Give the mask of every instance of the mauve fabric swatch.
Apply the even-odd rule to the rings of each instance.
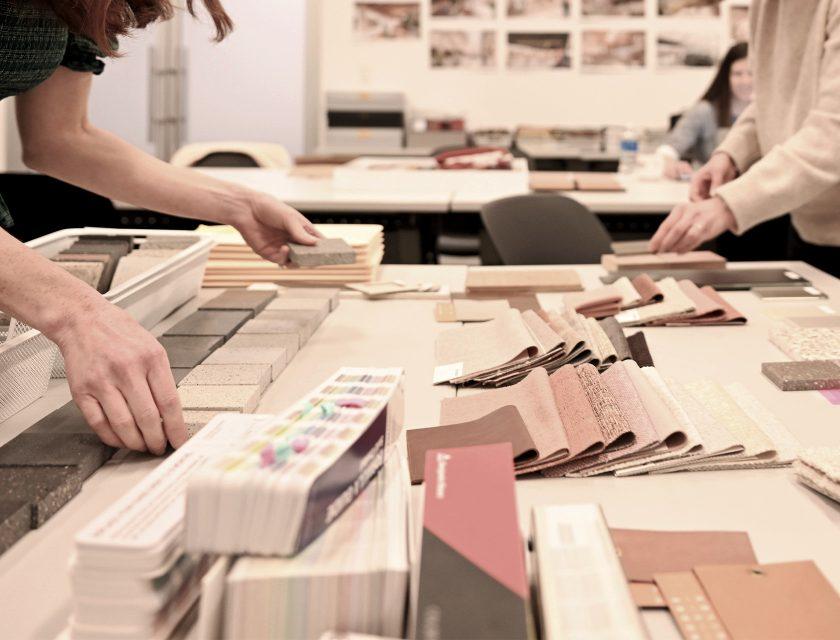
[[[614,364],[618,359],[617,353],[612,343],[607,335],[603,330],[598,321],[593,318],[587,318],[587,328],[600,356],[601,366],[604,367]]]
[[[619,288],[611,284],[594,290],[567,294],[562,297],[567,309],[571,309],[587,317],[604,317],[615,314],[620,310],[623,296]]]
[[[624,334],[624,330],[614,318],[610,317],[599,321],[601,328],[607,336],[612,344],[618,360],[620,361],[632,359],[632,354],[627,339]]]
[[[646,338],[643,332],[640,331],[627,337],[627,341],[632,355],[632,359],[639,367],[650,366],[654,366],[654,362],[647,343]]]
[[[443,399],[441,403],[441,425],[454,424],[476,420],[501,407],[508,405],[516,407],[526,424],[539,454],[539,459],[517,470],[517,474],[528,472],[528,468],[550,458],[561,459],[569,455],[569,445],[566,434],[554,401],[554,396],[547,371],[537,367],[523,381],[515,385],[472,395]]]
[[[665,296],[663,301],[634,309],[626,310],[616,315],[616,319],[624,326],[634,326],[647,325],[656,322],[675,318],[679,319],[694,312],[695,308],[694,302],[687,296],[674,278],[666,277],[659,281],[658,286]]]
[[[664,299],[664,295],[654,280],[647,274],[640,274],[632,279],[632,284],[639,294],[642,304],[644,305],[662,301]]]
[[[549,378],[554,395],[554,399],[562,422],[565,428],[569,444],[569,458],[572,459],[582,455],[591,455],[604,449],[605,445],[604,437],[601,431],[598,420],[589,401],[588,396],[574,367],[570,365],[566,365],[553,374]]]

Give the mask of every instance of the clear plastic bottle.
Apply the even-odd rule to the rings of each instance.
[[[619,172],[625,174],[633,173],[638,166],[639,158],[639,134],[635,127],[627,127],[624,131],[620,140],[619,157]]]

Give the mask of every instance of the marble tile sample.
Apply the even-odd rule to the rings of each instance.
[[[287,361],[287,355],[285,349],[279,348],[246,348],[232,347],[226,345],[209,356],[203,364],[212,365],[243,364],[271,365],[272,381],[276,379],[285,368]]]
[[[232,348],[260,349],[265,348],[280,348],[285,349],[287,363],[291,361],[297,353],[301,345],[300,335],[296,333],[262,333],[247,334],[239,333],[230,338],[225,346]]]
[[[289,257],[291,262],[300,267],[315,267],[325,265],[337,265],[354,264],[356,260],[356,254],[353,248],[345,241],[339,238],[324,238],[318,240],[315,245],[304,245],[296,243],[289,243]]]
[[[188,411],[233,411],[245,413],[252,413],[256,410],[260,397],[260,388],[256,385],[215,385],[195,386],[183,385],[178,388],[183,410]]]
[[[272,380],[272,368],[270,364],[202,364],[195,368],[182,380],[181,385],[257,385],[260,389],[260,393],[264,392]]]
[[[252,312],[245,310],[232,310],[230,311],[199,311],[195,312],[165,332],[164,336],[219,336],[226,339],[233,335],[252,316]]]
[[[218,336],[164,336],[157,339],[166,350],[171,368],[187,368],[192,369],[206,359],[212,352],[223,344],[223,338]]]
[[[24,432],[0,448],[0,469],[24,467],[52,467],[75,468],[80,476],[81,480],[85,480],[106,463],[114,455],[115,450],[101,442],[96,434],[58,433],[34,433]]]
[[[24,501],[8,500],[0,500],[0,554],[3,553],[26,534],[30,530],[31,510],[28,504]]]
[[[255,315],[265,309],[268,304],[276,297],[276,291],[255,291],[243,289],[229,289],[224,291],[219,295],[201,305],[199,310],[250,310]]]
[[[24,502],[30,506],[30,528],[37,528],[41,526],[80,491],[82,482],[80,475],[75,468],[47,467],[10,467],[0,469],[0,501],[9,501]]]
[[[805,361],[762,363],[762,373],[783,391],[800,391],[834,389],[840,388],[840,360],[811,360]]]

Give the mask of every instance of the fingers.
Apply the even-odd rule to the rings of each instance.
[[[147,451],[147,446],[124,397],[116,387],[110,386],[103,389],[97,398],[111,427],[127,448],[137,451]]]
[[[301,214],[299,214],[303,228],[310,235],[316,238],[324,238],[323,234],[306,218]]]
[[[680,253],[684,253],[694,250],[706,240],[707,236],[707,225],[701,216],[696,216],[687,226],[684,233],[674,246],[673,251]]]
[[[290,241],[307,245],[314,245],[321,236],[314,228],[308,220],[301,215],[294,217],[288,221],[288,232]]]
[[[173,447],[178,448],[186,442],[188,437],[181,406],[174,379],[167,363],[163,366],[159,365],[154,366],[148,375],[148,384],[155,403],[162,419],[162,426],[166,438]]]
[[[135,423],[141,434],[146,448],[149,452],[155,455],[160,455],[165,452],[167,443],[163,428],[161,415],[145,378],[134,378],[121,388],[123,395],[130,410]]]
[[[719,167],[715,167],[715,169],[711,171],[710,189],[709,192],[710,196],[714,195],[718,188],[726,182],[726,178],[725,171]]]
[[[706,167],[702,167],[694,176],[691,181],[690,192],[689,198],[693,202],[698,202],[706,199],[710,196],[711,182],[710,170]]]
[[[678,205],[661,224],[657,231],[651,239],[649,247],[652,253],[657,253],[668,250],[664,246],[664,240],[668,236],[672,229],[679,221],[682,218],[685,205]]]
[[[693,172],[693,168],[691,164],[685,161],[681,161],[677,166],[678,179],[685,179],[690,178]]]
[[[125,448],[125,444],[114,432],[99,403],[93,396],[87,395],[74,396],[74,400],[88,424],[101,441],[110,446],[116,448]]]

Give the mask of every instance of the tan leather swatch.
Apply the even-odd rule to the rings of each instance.
[[[654,280],[647,274],[640,274],[632,279],[632,283],[634,287],[638,292],[641,298],[641,304],[645,305],[650,303],[662,301],[664,297],[662,292]]]

